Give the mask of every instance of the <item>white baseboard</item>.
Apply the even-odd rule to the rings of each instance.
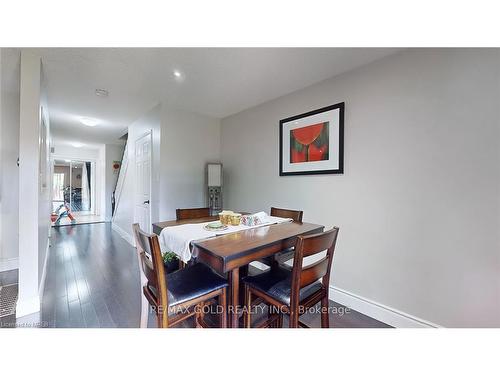
[[[17,269],[19,268],[19,259],[17,258],[9,258],[11,259],[0,260],[0,272],[2,272]]]
[[[116,231],[117,233],[134,247],[135,247],[135,242],[133,236],[124,230],[113,222],[112,225],[112,229]]]
[[[440,326],[434,323],[427,321],[376,302],[339,288],[330,286],[329,298],[336,302],[382,322],[397,328],[439,328]]]
[[[39,291],[39,296],[41,300],[43,297],[44,290],[46,277],[46,272],[49,255],[50,245],[50,239],[47,244],[44,263],[42,271],[42,275],[40,280]]]
[[[36,296],[31,298],[22,300],[20,298],[17,302],[16,309],[16,318],[18,318],[37,313],[40,311],[40,300],[39,296]]]

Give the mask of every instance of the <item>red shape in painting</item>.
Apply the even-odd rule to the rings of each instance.
[[[314,143],[309,146],[308,162],[309,161],[320,161],[324,159],[324,154],[328,149],[328,145],[324,145],[320,147],[317,147]]]
[[[292,130],[292,135],[297,141],[303,145],[308,145],[315,141],[320,134],[323,129],[324,123],[316,124]]]
[[[314,162],[329,159],[329,135],[328,130],[329,126],[329,122],[324,122],[290,130],[290,163]]]

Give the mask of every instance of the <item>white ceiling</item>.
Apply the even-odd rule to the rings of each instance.
[[[132,48],[121,49],[107,48],[47,48],[37,50],[41,55],[48,92],[51,125],[56,143],[69,143],[76,141],[87,144],[112,143],[125,133],[127,126],[160,100],[172,106],[213,117],[222,118],[305,87],[394,53],[397,49],[375,48],[151,48],[146,49]],[[78,119],[83,116],[97,118],[101,123],[93,128],[82,125]],[[109,91],[109,97],[102,98],[95,95],[95,88],[102,88]],[[185,76],[182,82],[177,81],[172,74],[174,69],[180,70]]]

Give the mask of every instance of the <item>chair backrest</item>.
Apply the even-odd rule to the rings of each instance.
[[[289,218],[296,222],[301,223],[302,223],[303,211],[294,210],[286,209],[271,207],[270,214],[272,216],[284,218]]]
[[[133,228],[139,260],[140,266],[147,281],[145,286],[150,292],[149,296],[155,300],[159,312],[164,312],[163,317],[163,322],[162,326],[168,326],[168,315],[167,310],[168,306],[167,293],[167,285],[163,260],[159,244],[158,238],[156,234],[149,234],[141,230],[139,224],[135,223]]]
[[[300,290],[322,278],[322,286],[328,290],[329,285],[330,273],[335,247],[339,229],[337,226],[332,229],[322,233],[305,236],[298,236],[296,243],[292,273],[291,298],[291,306],[298,304]],[[307,266],[303,266],[303,259],[310,256],[321,253],[326,250],[325,256],[313,263]]]
[[[209,217],[210,215],[210,208],[206,207],[208,208],[198,208],[180,209],[176,209],[176,216],[177,220],[188,219],[193,219],[205,217]]]

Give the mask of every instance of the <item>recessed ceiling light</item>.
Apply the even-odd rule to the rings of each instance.
[[[174,69],[172,73],[174,77],[177,81],[183,81],[185,77],[184,73],[182,71],[175,69]]]
[[[73,145],[73,147],[79,148],[83,146],[83,144],[76,142],[71,144]]]
[[[72,161],[70,160],[64,160],[65,162],[70,163]]]
[[[94,127],[94,126],[98,125],[99,122],[100,121],[94,118],[85,117],[81,117],[80,120],[81,123],[85,125],[90,127]]]
[[[109,93],[107,90],[103,89],[96,89],[95,92],[96,95],[102,97],[108,97]]]

